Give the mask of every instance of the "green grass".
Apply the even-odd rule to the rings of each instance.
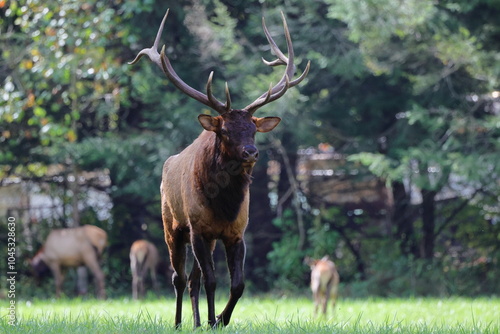
[[[221,332],[234,333],[400,333],[500,333],[500,299],[475,299],[455,298],[442,300],[436,299],[395,299],[339,300],[334,316],[322,317],[314,317],[312,303],[309,299],[301,298],[256,297],[244,296],[235,309],[231,323]],[[0,300],[0,333],[55,333],[59,334],[68,333],[74,334],[81,333],[193,333],[189,300],[184,300],[183,328],[180,332],[173,329],[174,311],[174,300],[170,299],[150,299],[143,301],[132,301],[128,299],[116,299],[104,301],[75,299],[19,301],[17,307],[18,324],[14,328],[7,324],[7,303]],[[201,303],[202,319],[206,319],[206,304],[204,298]],[[223,308],[225,302],[221,301],[216,304],[219,311]],[[206,331],[206,326],[196,331]]]

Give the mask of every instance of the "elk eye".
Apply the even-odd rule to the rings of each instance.
[[[221,136],[228,137],[229,134],[227,130],[223,128],[222,128],[220,132]]]

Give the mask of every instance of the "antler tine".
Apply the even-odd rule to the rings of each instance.
[[[225,84],[226,101],[225,108],[227,112],[231,110],[231,102],[230,93],[227,81]]]
[[[288,75],[285,75],[285,83],[281,89],[277,92],[273,94],[268,98],[266,103],[268,103],[276,100],[283,96],[290,87],[290,83]]]
[[[147,55],[153,63],[160,67],[171,82],[182,92],[194,99],[204,104],[220,113],[223,113],[227,111],[225,105],[214,97],[211,93],[208,96],[186,84],[177,74],[173,68],[168,58],[165,54],[165,46],[162,47],[160,54],[158,54],[158,48],[161,36],[169,12],[168,8],[162,21],[156,36],[154,43],[152,47],[141,50],[133,61],[128,63],[131,65],[137,63],[142,56]],[[207,87],[207,91],[211,92],[211,88]],[[210,86],[212,73],[209,78]]]
[[[262,59],[266,65],[271,66],[286,65],[285,73],[279,82],[273,87],[271,85],[270,89],[245,108],[247,110],[252,114],[259,108],[268,103],[276,100],[285,94],[289,87],[292,87],[300,83],[308,74],[310,67],[310,61],[301,76],[294,80],[290,81],[295,71],[293,46],[286,19],[283,13],[281,11],[285,36],[287,44],[288,53],[288,57],[283,54],[273,39],[266,26],[264,17],[262,20],[263,28],[264,32],[274,54],[276,55],[277,59],[269,62],[264,59]]]
[[[214,105],[218,105],[218,109],[215,109],[220,113],[222,113],[230,111],[231,105],[229,90],[227,82],[226,81],[225,87],[226,99],[226,103],[224,104],[218,100],[213,96],[212,89],[212,81],[214,72],[212,71],[209,76],[206,87],[208,100]],[[220,106],[223,106],[223,109],[220,109]]]
[[[298,78],[290,82],[290,87],[292,87],[298,84],[303,81],[303,80],[307,75],[309,73],[310,67],[311,62],[309,60],[304,71]]]
[[[265,23],[265,19],[263,16],[262,20],[262,24],[264,32],[272,50],[278,58],[278,59],[272,62],[269,62],[262,58],[263,62],[267,64],[274,63],[280,61],[281,64],[285,64],[288,62],[288,58],[283,54],[273,39]],[[277,64],[273,65],[270,66],[272,66],[279,65]]]
[[[266,94],[265,98],[263,102],[266,103],[268,103],[271,97],[272,93],[272,89],[273,87],[271,82],[267,93]]]
[[[212,93],[212,81],[214,72],[212,71],[211,71],[208,78],[206,86],[207,96],[210,103],[216,103],[216,99],[214,97]]]
[[[284,95],[288,89],[288,88],[292,87],[289,80],[288,75],[285,75],[285,82],[283,86],[282,87],[281,86],[279,91],[272,93],[272,89],[271,85],[267,93],[260,97],[249,106],[250,107],[244,108],[252,114],[259,108],[266,104],[267,104],[278,99]]]
[[[273,61],[268,61],[263,58],[261,58],[264,64],[265,64],[269,66],[273,66],[286,65],[286,63],[280,59],[277,59]]]
[[[160,57],[160,56],[157,51],[158,49],[160,39],[163,31],[164,25],[168,16],[169,12],[169,9],[167,9],[166,13],[163,18],[156,36],[153,46],[150,48],[146,48],[142,50],[139,52],[134,60],[130,62],[128,62],[129,65],[133,65],[137,63],[142,57],[142,56],[147,55],[150,59],[152,61],[156,64],[161,68]]]

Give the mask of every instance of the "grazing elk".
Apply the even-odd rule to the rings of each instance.
[[[44,245],[33,258],[29,261],[36,275],[41,274],[47,266],[51,271],[55,279],[56,297],[60,297],[64,276],[61,269],[69,267],[78,267],[84,265],[92,272],[96,283],[97,296],[102,299],[106,298],[105,291],[104,275],[99,264],[99,259],[102,254],[107,242],[107,234],[104,230],[92,225],[85,225],[80,227],[53,230],[49,234]]]
[[[332,301],[332,309],[334,310],[338,293],[339,277],[336,267],[333,261],[329,260],[328,255],[318,260],[307,257],[304,259],[304,263],[311,267],[311,284],[310,284],[313,296],[315,307],[315,314],[317,314],[319,305],[321,305],[323,314],[326,316],[328,299],[331,297]]]
[[[269,132],[277,126],[281,119],[277,117],[268,117],[258,118],[252,115],[257,109],[283,96],[288,89],[300,83],[308,73],[310,62],[301,76],[292,81],[295,72],[293,46],[284,15],[282,16],[288,51],[288,57],[281,52],[272,38],[263,20],[263,29],[271,47],[278,59],[271,62],[264,61],[268,66],[286,65],[285,72],[279,82],[243,109],[232,109],[229,90],[226,82],[226,103],[221,102],[212,95],[212,81],[213,71],[209,76],[205,94],[187,85],[173,69],[169,60],[165,54],[165,47],[158,53],[159,42],[168,13],[167,9],[152,47],[143,49],[131,63],[136,63],[143,55],[147,55],[165,74],[174,85],[185,94],[218,112],[219,116],[199,115],[198,119],[204,130],[195,141],[179,154],[170,157],[164,164],[160,189],[165,238],[169,250],[171,263],[174,270],[172,280],[176,295],[176,307],[175,326],[180,327],[182,315],[182,297],[187,283],[192,304],[194,327],[200,326],[199,302],[200,279],[203,277],[208,306],[208,322],[210,326],[227,325],[236,304],[244,289],[244,275],[243,271],[245,256],[244,232],[248,223],[249,203],[249,187],[253,167],[257,160],[259,152],[254,142],[255,132]],[[228,268],[230,275],[230,296],[225,308],[216,318],[214,306],[216,283],[214,272],[213,253],[217,239],[221,239],[225,247]],[[195,260],[189,278],[185,277],[186,244],[191,244]]]
[[[132,275],[132,293],[133,299],[143,298],[145,294],[145,290],[144,281],[149,270],[154,290],[158,292],[158,282],[156,272],[159,262],[159,254],[155,245],[146,240],[137,240],[132,245],[130,251],[130,263]]]

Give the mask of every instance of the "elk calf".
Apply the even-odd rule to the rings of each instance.
[[[95,226],[89,225],[85,225],[77,228],[57,229],[50,232],[43,247],[38,252],[30,261],[31,266],[36,274],[41,274],[47,266],[51,271],[55,279],[56,297],[60,297],[61,290],[64,279],[61,269],[67,267],[77,267],[84,265],[92,272],[96,283],[97,295],[100,299],[105,299],[105,290],[104,275],[99,264],[99,259],[102,254],[107,242],[107,233],[103,230]]]
[[[315,307],[315,314],[317,314],[319,306],[321,305],[323,314],[326,316],[328,299],[332,297],[332,309],[334,310],[338,293],[339,277],[336,267],[333,261],[329,260],[329,256],[324,256],[323,258],[318,260],[307,257],[304,259],[304,263],[310,266],[311,270],[311,284],[310,284],[313,296]]]
[[[145,294],[145,290],[144,281],[149,270],[154,290],[158,292],[158,283],[156,274],[156,270],[159,263],[159,256],[158,251],[155,245],[145,240],[137,240],[132,245],[130,251],[130,263],[132,275],[132,293],[133,299],[143,298]]]
[[[152,47],[143,49],[132,63],[136,63],[143,55],[147,55],[165,74],[176,87],[185,94],[216,111],[218,116],[203,114],[197,117],[204,130],[195,141],[179,154],[170,157],[164,164],[160,189],[161,193],[162,216],[166,241],[174,273],[172,279],[176,294],[176,308],[175,325],[179,328],[182,317],[182,302],[184,290],[188,287],[191,300],[195,327],[200,326],[199,301],[200,281],[203,277],[208,304],[208,324],[213,327],[228,324],[235,306],[244,291],[244,274],[243,269],[246,251],[244,233],[248,223],[249,205],[249,188],[253,168],[258,159],[259,153],[254,140],[256,132],[268,132],[274,129],[281,120],[277,117],[258,118],[252,115],[259,108],[282,97],[288,89],[300,83],[308,73],[309,63],[300,77],[293,79],[295,71],[293,47],[284,15],[282,16],[288,51],[288,57],[281,52],[272,38],[263,20],[264,32],[273,51],[278,59],[264,63],[270,66],[285,65],[285,71],[279,82],[243,109],[232,108],[229,90],[226,83],[226,103],[220,102],[212,93],[212,83],[213,71],[209,76],[205,94],[186,84],[174,70],[165,52],[165,47],[158,53],[159,41],[168,14],[167,10]],[[214,265],[212,255],[217,239],[221,239],[224,243],[231,283],[229,300],[221,313],[216,318],[214,301],[216,285]],[[195,260],[188,279],[185,266],[187,244],[191,244]]]

